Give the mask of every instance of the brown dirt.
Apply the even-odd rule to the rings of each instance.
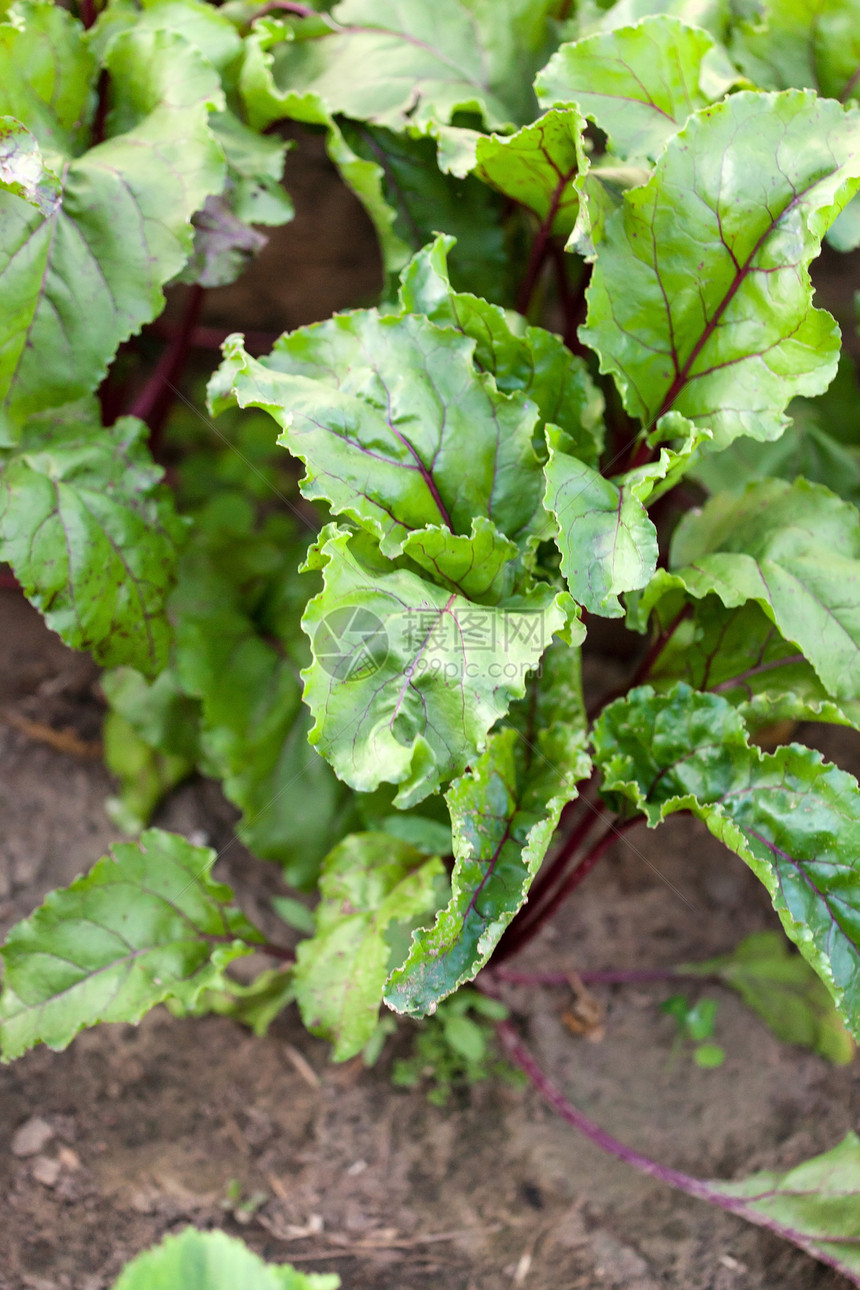
[[[845,1281],[768,1234],[675,1193],[602,1155],[554,1117],[532,1092],[497,1083],[476,1085],[443,1110],[429,1105],[423,1093],[391,1088],[391,1054],[408,1050],[408,1027],[370,1072],[356,1060],[336,1068],[290,1013],[257,1040],[227,1020],[176,1021],[160,1009],[138,1027],[112,1026],[83,1035],[62,1055],[39,1049],[0,1073],[0,1290],[107,1290],[127,1258],[186,1223],[238,1232],[262,1255],[310,1270],[338,1270],[346,1290],[573,1290],[607,1286],[631,1290],[837,1290]],[[609,1025],[602,1044],[576,1039],[562,1023],[564,991],[510,989],[514,1018],[552,1076],[599,1124],[658,1159],[700,1175],[738,1176],[755,1168],[790,1165],[837,1142],[858,1120],[856,1069],[836,1070],[812,1055],[782,1046],[734,999],[719,992],[717,1037],[728,1052],[723,1068],[702,1072],[685,1055],[670,1059],[674,1025],[657,1006],[669,990],[655,987],[602,990]],[[748,871],[693,822],[676,818],[656,833],[639,830],[619,844],[522,964],[583,969],[668,965],[726,950],[748,932],[775,924],[764,893]],[[18,723],[0,723],[2,830],[0,837],[0,931],[28,912],[48,890],[86,870],[116,837],[103,809],[112,784],[98,761],[59,752]],[[377,278],[365,222],[332,179],[315,143],[292,175],[301,213],[235,294],[213,292],[207,322],[251,327],[289,327],[371,295]],[[0,709],[96,741],[101,715],[92,666],[65,650],[16,593],[0,592]],[[278,877],[231,842],[232,813],[213,785],[197,780],[177,792],[156,822],[226,849],[219,870],[257,915]],[[53,1133],[36,1157],[18,1158],[10,1151],[13,1132],[38,1115]],[[860,770],[857,736],[827,732],[825,748],[850,770]],[[242,1212],[232,1180],[242,1198],[260,1201],[252,1216]],[[275,293],[268,284],[276,271],[289,282]]]

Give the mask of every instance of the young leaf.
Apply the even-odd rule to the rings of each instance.
[[[836,376],[826,392],[814,400],[796,399],[788,407],[791,422],[779,440],[763,443],[747,438],[738,440],[724,451],[700,454],[687,474],[712,494],[724,491],[743,492],[750,482],[768,477],[794,481],[799,475],[812,483],[823,484],[833,492],[857,504],[860,500],[860,448],[856,442],[855,422],[857,401],[860,394],[854,363],[843,352]]]
[[[390,923],[408,921],[433,908],[434,881],[444,873],[439,859],[427,859],[408,844],[383,833],[364,833],[347,836],[325,859],[320,880],[321,901],[316,912],[316,929],[313,937],[299,942],[294,980],[297,1000],[305,1023],[310,1031],[333,1042],[333,1060],[345,1061],[360,1051],[375,1029],[391,953],[386,937]]]
[[[138,32],[170,31],[177,33],[197,49],[222,77],[232,81],[231,68],[242,51],[242,39],[236,27],[226,14],[202,0],[142,0],[142,4],[130,0],[114,0],[99,13],[96,23],[88,32],[88,47],[101,57],[113,37],[132,29]]]
[[[18,196],[35,206],[46,217],[53,214],[61,199],[61,187],[59,179],[45,167],[39,146],[33,135],[12,117],[1,117],[0,122],[0,189]]]
[[[644,612],[669,587],[681,587],[697,599],[714,592],[729,609],[751,600],[758,603],[786,641],[795,642],[815,670],[829,694],[838,699],[852,699],[860,695],[860,516],[855,508],[821,487],[799,479],[793,485],[777,479],[751,484],[742,496],[721,494],[711,499],[701,511],[687,514],[673,536],[670,557],[671,574],[660,573],[643,596],[639,611]]]
[[[825,3],[804,3],[799,0],[768,0],[763,20],[749,19],[738,24],[731,43],[732,56],[745,74],[762,89],[777,90],[790,88],[813,89],[822,97],[847,102],[860,97],[860,8],[856,0],[829,0]]]
[[[341,1283],[337,1275],[303,1274],[285,1264],[265,1263],[239,1240],[219,1230],[202,1232],[189,1227],[177,1235],[169,1235],[157,1246],[140,1254],[126,1266],[112,1290],[174,1290],[181,1286],[183,1290],[262,1290],[337,1290]]]
[[[356,150],[348,143],[341,127],[317,93],[295,93],[289,81],[278,80],[279,59],[285,48],[283,23],[273,19],[259,18],[244,43],[244,54],[239,75],[239,89],[244,110],[250,127],[256,131],[262,131],[277,121],[289,119],[326,129],[326,151],[342,179],[362,204],[376,231],[384,264],[390,272],[397,272],[409,258],[411,244],[396,230],[397,204],[390,200],[388,175],[375,150],[371,149],[372,157],[367,156],[367,147]]]
[[[822,982],[802,957],[791,952],[785,939],[779,931],[764,931],[748,936],[730,953],[693,964],[685,964],[680,970],[687,974],[718,977],[727,985],[736,990],[746,1004],[762,1017],[771,1030],[784,1042],[806,1046],[837,1065],[847,1064],[854,1058],[855,1044],[843,1025]]]
[[[627,409],[650,425],[672,407],[697,424],[711,427],[718,448],[745,433],[762,440],[777,438],[787,424],[783,408],[795,394],[821,394],[835,374],[839,348],[839,330],[830,315],[813,307],[807,266],[819,250],[823,233],[854,193],[860,181],[860,115],[801,91],[778,94],[740,93],[698,113],[668,143],[649,182],[626,193],[621,211],[608,220],[588,294],[588,321],[580,337],[600,354],[602,370],[614,374]]]
[[[476,296],[451,290],[447,261],[453,239],[439,236],[412,259],[401,276],[400,302],[404,312],[423,314],[440,327],[451,327],[475,341],[474,361],[479,370],[492,374],[498,389],[508,394],[521,393],[538,407],[539,419],[532,445],[545,457],[542,423],[550,422],[563,429],[571,450],[578,458],[596,466],[603,441],[603,397],[588,375],[584,361],[571,353],[560,337],[542,328],[525,325],[520,318]]]
[[[656,607],[657,630],[671,633],[649,671],[649,681],[661,690],[682,679],[694,688],[723,694],[740,712],[751,728],[770,725],[783,720],[808,720],[857,726],[860,721],[860,705],[855,699],[834,703],[813,669],[791,642],[785,640],[765,613],[753,601],[728,610],[714,594],[690,604],[681,590],[668,590]],[[654,581],[669,586],[673,580],[664,574]]]
[[[552,235],[568,237],[576,220],[578,199],[572,183],[583,163],[583,133],[585,122],[576,110],[549,111],[511,136],[479,136],[476,146],[475,174],[530,211]]]
[[[545,504],[557,522],[556,542],[561,553],[561,568],[573,597],[589,611],[612,618],[624,615],[618,594],[647,586],[654,573],[658,554],[657,534],[644,505],[658,483],[684,466],[699,441],[691,426],[675,416],[662,426],[663,433],[672,428],[687,435],[676,450],[661,449],[658,462],[628,472],[616,483],[564,451],[565,437],[552,425],[546,430],[550,453],[545,470],[547,485]]]
[[[79,112],[90,96],[82,87],[83,68],[77,67],[68,85],[69,101],[56,91],[53,75],[34,80],[26,95],[0,91],[1,109],[20,118],[42,146],[63,152],[51,166],[62,172],[62,201],[48,218],[21,197],[0,190],[0,218],[4,227],[4,246],[0,258],[0,283],[5,305],[0,331],[0,438],[9,442],[27,414],[84,396],[98,384],[119,344],[159,312],[163,304],[162,285],[182,268],[191,248],[191,215],[224,184],[222,153],[206,122],[217,77],[190,45],[170,33],[155,33],[181,47],[182,58],[171,62],[173,79],[188,79],[207,96],[178,106],[160,99],[159,55],[164,44],[131,32],[116,37],[106,53],[106,69],[136,105],[150,99],[138,124],[78,156],[76,131],[67,120],[72,101]],[[5,65],[28,51],[18,47],[39,34],[45,10],[60,13],[52,5],[38,4],[26,8],[26,22],[0,28],[0,80]],[[88,56],[80,54],[85,70],[90,71]],[[31,100],[44,95],[37,111]]]
[[[422,1016],[433,1012],[440,1001],[477,974],[489,959],[503,932],[524,903],[556,828],[564,805],[576,796],[576,784],[588,775],[591,762],[584,749],[584,724],[559,721],[541,727],[538,718],[527,737],[511,726],[492,734],[486,751],[445,795],[451,813],[455,861],[451,899],[431,929],[416,931],[406,962],[389,977],[384,1000],[394,1010]],[[536,680],[532,683],[544,691],[543,706],[551,708],[560,697]]]
[[[607,9],[601,9],[591,0],[583,0],[578,26],[582,35],[586,36],[598,31],[607,32],[637,24],[643,19],[656,15],[672,16],[690,27],[699,27],[710,33],[716,41],[725,43],[731,25],[735,18],[735,13],[727,0],[618,0]]]
[[[531,443],[537,410],[520,396],[500,395],[491,378],[474,373],[473,342],[418,316],[379,315],[374,311],[356,311],[281,337],[267,360],[250,358],[237,336],[226,340],[224,362],[210,384],[210,401],[217,412],[232,402],[266,409],[285,430],[279,441],[307,465],[301,485],[305,497],[324,500],[373,535],[387,556],[399,555],[410,532],[440,523],[456,534],[469,535],[473,516],[485,515],[512,540],[524,540],[543,524],[540,468]]]
[[[766,755],[750,744],[742,718],[721,696],[697,693],[681,683],[669,694],[656,694],[651,687],[640,687],[605,709],[594,728],[595,754],[603,776],[603,791],[611,797],[627,797],[654,828],[669,814],[686,809],[701,818],[710,831],[743,859],[765,885],[786,932],[825,983],[855,1037],[860,1033],[860,802],[860,787],[852,776],[824,762],[819,752],[793,744]]]
[[[565,631],[570,599],[543,584],[503,607],[479,606],[381,558],[370,544],[333,525],[326,528],[309,558],[308,567],[323,569],[324,591],[309,602],[302,624],[312,643],[314,662],[304,673],[306,702],[316,720],[310,738],[346,782],[365,793],[385,781],[400,787],[394,804],[406,807],[417,803],[463,769],[484,748],[488,731],[515,698],[524,694],[527,673],[537,665],[554,632]],[[581,624],[571,623],[575,644],[582,640]]]
[[[657,157],[668,139],[678,132],[692,113],[723,96],[738,77],[725,54],[705,30],[686,25],[674,17],[663,15],[644,18],[634,26],[620,27],[563,45],[539,74],[534,86],[542,107],[575,106],[606,133],[612,152],[627,158]]]
[[[603,241],[607,220],[620,208],[626,191],[646,183],[652,171],[642,162],[620,162],[610,154],[606,154],[580,174],[575,181],[579,202],[577,219],[565,249],[579,253],[590,263],[594,263],[599,245]]]
[[[0,114],[15,117],[32,132],[46,153],[76,155],[85,147],[96,102],[94,89],[95,61],[85,39],[82,24],[61,6],[36,0],[17,0],[12,17],[2,6],[0,28]]]
[[[704,1198],[731,1202],[726,1207],[749,1221],[764,1227],[797,1245],[815,1258],[835,1268],[856,1284],[860,1283],[860,1259],[857,1216],[860,1197],[860,1139],[852,1132],[837,1147],[783,1172],[763,1171],[737,1182],[710,1181],[705,1185],[712,1195]]]
[[[98,661],[106,665],[129,664],[151,677],[165,664],[170,636],[164,603],[175,579],[177,551],[185,530],[175,512],[171,496],[160,484],[162,469],[154,466],[145,443],[146,427],[134,418],[122,418],[111,427],[101,428],[96,409],[81,403],[60,415],[32,420],[18,448],[7,456],[0,470],[0,557],[11,564],[24,590],[52,627],[73,648],[90,650]]]
[[[137,1022],[150,1008],[172,996],[191,1006],[200,991],[219,982],[224,968],[264,938],[231,903],[232,891],[209,876],[217,855],[211,849],[193,846],[180,836],[151,829],[137,843],[120,844],[68,888],[54,891],[29,918],[13,927],[0,954],[4,965],[3,990],[0,999],[0,1045],[4,1060],[11,1060],[40,1042],[58,1050],[66,1047],[81,1029],[103,1022]]]
[[[303,39],[302,26],[282,29],[282,36],[293,36],[277,48],[273,74],[277,85],[288,86],[296,96],[315,95],[330,112],[402,132],[427,133],[433,125],[450,123],[458,111],[479,113],[489,128],[507,128],[535,115],[530,82],[546,51],[550,36],[548,18],[554,6],[552,0],[441,0],[429,7],[421,0],[341,0],[330,17],[314,24],[308,39]]]
[[[112,821],[126,833],[136,835],[146,826],[156,806],[167,793],[190,774],[201,759],[199,744],[200,713],[198,704],[183,693],[172,668],[165,668],[150,685],[135,669],[122,667],[103,673],[101,685],[109,705],[102,732],[105,762],[108,769],[120,782],[119,797],[107,800],[106,809]]]

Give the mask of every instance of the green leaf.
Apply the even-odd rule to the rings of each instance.
[[[326,152],[343,180],[363,205],[378,235],[384,265],[394,273],[409,259],[410,245],[395,229],[397,210],[387,185],[388,172],[378,159],[365,156],[370,144],[356,152],[348,143],[340,126],[319,95],[312,93],[295,93],[290,83],[277,81],[279,53],[283,53],[285,30],[283,23],[262,17],[254,23],[254,28],[244,43],[244,55],[239,76],[239,88],[243,106],[250,128],[260,132],[279,120],[290,119],[326,129]]]
[[[88,34],[88,46],[101,57],[111,40],[121,33],[133,29],[138,32],[171,31],[177,33],[197,49],[222,77],[229,75],[232,65],[241,54],[242,40],[235,26],[225,14],[203,0],[112,0],[99,14],[95,24]]]
[[[385,205],[385,223],[381,228],[377,211],[367,208],[379,234],[386,267],[393,273],[400,270],[409,254],[419,252],[439,232],[451,235],[456,242],[451,255],[451,274],[460,289],[506,303],[512,300],[516,286],[516,265],[512,265],[504,222],[505,206],[504,200],[473,175],[455,177],[439,170],[436,145],[431,139],[407,137],[363,122],[342,121],[339,126],[344,143],[360,158],[378,168],[381,192]]]
[[[333,1274],[302,1274],[288,1265],[265,1263],[239,1240],[218,1230],[203,1232],[189,1227],[177,1235],[168,1236],[157,1246],[139,1255],[126,1266],[112,1290],[174,1290],[180,1286],[185,1290],[249,1290],[339,1290],[340,1278]]]
[[[200,714],[198,704],[183,693],[173,670],[169,666],[150,684],[133,668],[117,668],[102,675],[101,686],[110,707],[102,729],[105,763],[110,772],[120,780],[119,797],[107,800],[106,809],[111,819],[127,834],[137,834],[148,823],[155,808],[165,795],[192,772],[200,759],[199,738]]]
[[[12,117],[1,117],[0,122],[0,189],[18,196],[37,207],[41,214],[46,217],[53,214],[61,199],[61,187],[58,178],[45,167],[39,146],[33,135]]]
[[[281,182],[288,145],[276,136],[260,134],[246,125],[232,112],[214,113],[210,121],[212,130],[224,150],[229,173],[225,193],[235,217],[248,224],[280,225],[292,220],[294,213],[293,205]]]
[[[88,649],[104,665],[130,664],[151,677],[165,664],[170,634],[164,604],[175,578],[178,545],[184,537],[184,527],[176,515],[171,496],[160,484],[163,471],[153,464],[145,443],[146,427],[134,418],[123,418],[107,429],[99,425],[96,410],[86,404],[31,422],[18,449],[7,456],[0,473],[0,552],[13,568],[29,599],[44,615],[49,626],[74,648]]]
[[[751,484],[743,495],[721,494],[711,499],[701,511],[688,513],[676,529],[670,550],[670,574],[660,573],[643,596],[639,611],[645,611],[668,587],[680,587],[697,599],[713,593],[730,609],[754,600],[778,629],[784,640],[795,643],[814,669],[828,693],[836,699],[852,699],[860,695],[860,517],[856,508],[823,488],[800,479],[793,484],[776,479]]]
[[[580,459],[596,465],[603,442],[603,397],[589,377],[584,360],[572,354],[560,337],[540,327],[528,326],[519,314],[509,313],[481,298],[451,289],[447,262],[453,239],[439,236],[412,259],[401,276],[400,302],[404,312],[423,314],[440,327],[450,327],[475,341],[474,362],[479,370],[492,375],[499,390],[507,394],[521,393],[537,406],[539,416],[532,444],[541,457],[546,453],[542,423],[551,422],[564,430],[571,450]]]
[[[668,815],[685,809],[699,817],[716,837],[742,858],[765,885],[786,932],[827,986],[853,1035],[860,1033],[860,809],[860,788],[853,777],[824,762],[819,752],[793,744],[766,755],[750,744],[742,718],[722,696],[697,693],[681,683],[670,694],[656,694],[651,687],[640,687],[605,709],[594,728],[595,757],[603,775],[603,791],[611,799],[628,798],[654,828]]]
[[[627,409],[650,425],[672,407],[697,425],[711,427],[718,448],[744,433],[758,439],[776,439],[787,424],[783,409],[793,396],[821,394],[835,374],[839,348],[839,330],[830,315],[813,307],[807,265],[819,251],[822,234],[857,189],[860,172],[860,115],[807,92],[789,91],[781,94],[738,93],[717,106],[700,111],[668,143],[649,182],[626,193],[622,209],[608,221],[589,290],[588,322],[580,337],[600,354],[601,370],[614,374]]]
[[[265,1036],[274,1020],[295,1000],[295,992],[292,966],[262,971],[247,985],[243,985],[231,977],[226,976],[214,986],[201,991],[190,1006],[171,997],[165,1001],[168,1012],[177,1017],[199,1017],[212,1014],[228,1017],[247,1027],[258,1037]]]
[[[306,657],[298,622],[312,586],[296,575],[308,541],[284,515],[273,515],[262,525],[245,500],[231,494],[216,496],[198,518],[181,566],[178,587],[170,605],[176,629],[176,670],[183,692],[201,701],[201,739],[204,769],[222,779],[225,793],[244,813],[237,830],[244,844],[257,855],[281,863],[293,885],[304,887],[314,882],[321,859],[351,822],[351,803],[324,760],[308,744],[310,718],[301,705],[299,670]]]
[[[0,191],[0,218],[4,227],[4,246],[0,258],[0,283],[5,305],[0,331],[0,434],[8,441],[27,414],[74,400],[96,388],[119,344],[160,312],[164,302],[162,285],[182,268],[191,248],[191,215],[224,184],[222,152],[207,124],[208,106],[218,78],[191,46],[174,33],[128,33],[115,37],[104,59],[122,110],[142,114],[138,124],[78,156],[77,120],[89,104],[91,66],[74,23],[67,34],[80,49],[73,64],[34,77],[26,92],[17,92],[19,68],[0,95],[0,109],[18,117],[36,137],[51,167],[62,179],[62,201],[48,218],[19,196]],[[6,66],[31,56],[30,43],[43,37],[45,10],[60,14],[54,6],[42,4],[25,8],[26,22],[0,27],[0,82]],[[175,93],[179,105],[158,96],[175,92],[163,84],[162,67],[170,67],[168,82],[193,85],[195,94]],[[62,57],[70,64],[73,56],[66,47]],[[43,52],[50,61],[50,43]]]
[[[577,219],[565,249],[579,253],[590,263],[595,260],[599,244],[603,241],[607,221],[620,207],[626,192],[647,182],[651,171],[644,163],[620,163],[610,154],[605,154],[576,178],[575,185],[579,200]]]
[[[672,430],[687,434],[676,451],[662,448],[657,462],[629,471],[616,483],[564,451],[565,438],[551,425],[546,432],[551,454],[545,470],[547,485],[545,504],[557,522],[556,540],[561,554],[561,568],[574,599],[590,612],[609,617],[621,617],[624,612],[617,595],[646,586],[654,573],[658,556],[657,533],[643,505],[659,482],[681,469],[699,442],[695,433],[681,418],[672,417],[660,428],[663,435]]]
[[[0,1000],[0,1043],[4,1059],[9,1061],[40,1042],[56,1050],[65,1048],[80,1030],[103,1022],[137,1022],[150,1008],[172,996],[191,1006],[200,991],[219,982],[225,967],[263,937],[231,903],[232,891],[209,877],[217,856],[211,849],[191,846],[182,836],[151,829],[136,843],[118,844],[86,874],[67,888],[54,891],[29,918],[13,927],[0,954],[4,965],[3,991]]]
[[[583,131],[586,123],[575,109],[549,112],[511,136],[480,136],[477,141],[475,173],[483,180],[530,211],[554,235],[568,237],[576,220],[578,199],[572,183],[583,163]]]
[[[554,632],[566,630],[570,599],[543,585],[501,607],[479,606],[381,558],[369,542],[356,539],[346,530],[328,525],[310,554],[308,567],[323,569],[324,591],[308,603],[302,626],[312,643],[314,662],[304,673],[304,698],[316,720],[310,737],[341,778],[361,792],[371,791],[384,781],[400,786],[395,805],[413,806],[463,769],[485,746],[487,733],[513,700],[524,695],[527,673],[536,667]],[[584,633],[576,621],[569,628],[578,643]]]
[[[284,117],[326,127],[328,155],[364,206],[377,231],[386,268],[395,273],[436,229],[457,235],[464,250],[457,266],[465,271],[462,284],[494,298],[507,298],[509,265],[499,223],[500,206],[474,179],[462,179],[471,162],[458,163],[450,154],[464,132],[447,125],[459,108],[482,113],[491,128],[531,119],[535,106],[530,80],[548,52],[551,35],[547,19],[553,3],[542,0],[446,0],[431,10],[419,0],[380,4],[375,0],[346,0],[329,19],[284,22],[260,18],[247,41],[240,85],[250,124],[258,129]],[[449,168],[456,166],[461,182],[453,183],[439,174],[431,141],[414,135],[441,137]]]
[[[391,923],[411,920],[433,907],[434,882],[443,872],[439,859],[427,859],[408,844],[383,833],[361,833],[347,836],[325,859],[320,880],[321,900],[316,912],[315,936],[299,943],[294,979],[298,1004],[307,1028],[333,1043],[333,1060],[344,1061],[358,1053],[374,1032],[391,954],[386,935]]]
[[[306,464],[307,472],[300,485],[306,498],[325,501],[373,535],[387,556],[399,555],[410,532],[440,523],[456,534],[469,535],[474,515],[485,515],[508,537],[522,542],[542,526],[541,473],[531,442],[537,410],[520,396],[499,394],[490,376],[475,374],[472,359],[475,343],[416,315],[378,315],[376,311],[355,311],[281,337],[266,360],[251,359],[238,337],[227,338],[224,362],[210,384],[210,399],[216,412],[232,402],[266,409],[285,430],[279,441]]]
[[[738,992],[745,1003],[761,1017],[781,1041],[810,1048],[838,1066],[848,1064],[854,1057],[855,1044],[846,1030],[822,982],[801,956],[791,953],[784,937],[777,931],[762,931],[748,936],[732,952],[701,962],[684,965],[680,970],[687,974],[715,976]]]
[[[576,784],[590,773],[590,760],[584,750],[584,723],[559,720],[545,726],[536,715],[527,736],[511,726],[494,733],[485,752],[445,795],[451,813],[455,862],[451,899],[431,929],[416,931],[406,962],[389,977],[384,1001],[394,1010],[422,1016],[434,1011],[439,1001],[476,975],[490,957],[504,931],[527,899],[528,891],[546,853],[565,804],[576,796]],[[551,688],[543,694],[543,707],[559,701]]]
[[[671,636],[649,670],[649,681],[661,690],[682,679],[694,688],[722,694],[738,709],[751,728],[772,725],[783,720],[809,720],[856,726],[860,723],[860,703],[844,699],[839,706],[831,699],[810,664],[799,653],[796,645],[784,639],[763,610],[752,601],[732,609],[725,608],[717,596],[708,595],[690,605],[671,575],[659,574],[653,587],[665,586],[667,591],[655,608],[658,631],[671,631]],[[687,617],[671,630],[682,612]],[[653,594],[650,587],[643,600]]]
[[[860,1139],[850,1132],[838,1146],[784,1172],[764,1171],[737,1182],[709,1181],[706,1189],[733,1202],[732,1210],[749,1221],[765,1227],[797,1245],[811,1255],[835,1268],[856,1284],[860,1278],[860,1254],[858,1250],[858,1199],[860,1195]]]
[[[710,494],[725,491],[742,492],[751,481],[771,476],[792,482],[800,475],[810,482],[823,484],[833,492],[857,504],[860,500],[860,449],[856,442],[855,422],[857,401],[860,393],[853,363],[843,353],[836,377],[824,394],[814,400],[796,399],[788,407],[791,423],[778,441],[761,443],[748,438],[740,439],[722,452],[699,455],[688,475],[704,486]]]
[[[286,86],[297,96],[316,95],[330,112],[402,132],[427,133],[433,125],[450,123],[458,112],[477,112],[489,128],[507,128],[534,116],[534,99],[529,86],[550,42],[548,18],[555,4],[550,0],[439,0],[432,7],[418,0],[345,0],[334,8],[331,19],[313,24],[308,40],[303,38],[303,23],[282,26],[282,43],[275,49],[274,76],[276,85]]]
[[[249,128],[233,111],[220,111],[211,116],[210,125],[227,158],[227,177],[223,193],[208,197],[203,210],[194,216],[195,235],[194,254],[179,279],[209,286],[225,285],[239,276],[249,257],[265,246],[265,238],[249,226],[254,223],[282,224],[293,218],[293,206],[281,185],[287,144],[275,137],[265,136]],[[90,37],[91,46],[103,52],[118,33],[130,30],[159,43],[168,35],[167,51],[181,61],[187,59],[186,43],[204,58],[194,58],[203,78],[219,72],[233,102],[242,40],[232,22],[211,6],[196,0],[148,0],[142,10],[131,0],[121,0],[102,11]],[[185,102],[195,95],[186,69],[171,69],[171,57],[160,56],[165,98],[175,99],[178,86]],[[122,125],[121,104],[115,102],[107,120],[114,129]],[[134,60],[128,80],[133,81]],[[136,123],[134,113],[126,126]]]
[[[724,95],[738,78],[724,53],[707,32],[665,14],[641,19],[635,26],[621,27],[561,46],[538,76],[534,86],[542,107],[575,106],[606,133],[611,151],[626,158],[657,157],[668,139],[680,130],[691,114]]]
[[[767,0],[764,22],[742,21],[735,30],[731,46],[732,56],[747,76],[764,90],[813,89],[821,96],[845,102],[860,97],[860,6],[856,0],[829,0],[825,3],[804,3],[800,0]]]
[[[82,25],[62,6],[35,0],[18,0],[0,24],[0,114],[15,117],[31,131],[46,154],[77,155],[85,146],[96,103],[95,86],[95,62],[86,42]]]
[[[620,0],[604,10],[591,0],[583,0],[579,16],[579,25],[582,36],[591,34],[595,31],[611,31],[639,23],[642,19],[656,15],[669,15],[692,27],[699,27],[710,33],[716,40],[724,43],[735,14],[727,0]]]

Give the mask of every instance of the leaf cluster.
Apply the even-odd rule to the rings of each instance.
[[[12,931],[3,950],[0,1043],[7,1059],[40,1042],[63,1048],[84,1025],[137,1018],[161,1001],[183,1012],[228,1011],[262,1030],[289,1000],[342,1061],[377,1041],[379,1008],[426,1018],[440,1005],[445,1040],[475,1072],[487,1058],[461,986],[526,943],[620,832],[639,819],[656,828],[678,811],[692,813],[763,882],[793,953],[784,948],[713,965],[785,1038],[845,1061],[860,1030],[860,786],[800,742],[763,752],[761,730],[786,722],[860,723],[860,483],[857,373],[837,320],[814,300],[809,268],[827,239],[838,254],[860,247],[860,52],[856,0],[834,0],[820,12],[784,0],[736,11],[720,0],[621,0],[607,7],[542,0],[343,0],[332,6],[113,0],[77,12],[46,0],[13,0],[0,20],[0,555],[53,630],[105,666],[107,761],[120,782],[111,818],[138,834],[168,790],[195,771],[217,778],[240,813],[238,836],[311,900],[294,956],[295,896],[282,906],[290,944],[271,944],[210,875],[216,855],[156,829],[122,845]],[[285,122],[314,131],[375,226],[386,276],[379,302],[283,334],[265,355],[234,333],[208,385],[209,418],[193,409],[199,386],[167,416],[205,290],[230,282],[293,208],[283,184]],[[594,618],[618,618],[643,641],[630,684],[611,696],[583,695],[581,651]],[[187,306],[176,336],[136,397],[120,377],[148,351],[137,335],[163,312],[167,293]],[[256,945],[282,960],[278,969],[239,987],[227,967]],[[685,1009],[684,1033],[709,1038]]]

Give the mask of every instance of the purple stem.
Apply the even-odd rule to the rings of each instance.
[[[714,1184],[662,1165],[623,1143],[602,1129],[569,1101],[545,1073],[510,1023],[505,1021],[498,1023],[497,1032],[508,1058],[523,1071],[537,1091],[562,1118],[602,1150],[642,1173],[697,1199],[702,1200],[769,1230],[799,1246],[819,1260],[839,1270],[855,1285],[860,1285],[858,1273],[805,1237],[802,1233],[756,1211],[744,1199],[724,1195]]]
[[[198,284],[194,284],[189,290],[183,316],[172,339],[166,347],[155,368],[129,410],[129,414],[145,421],[150,430],[150,446],[153,456],[157,454],[164,425],[175,396],[172,387],[178,382],[186,363],[191,343],[191,339],[202,305],[205,289]]]
[[[587,808],[585,813],[566,836],[559,850],[547,868],[538,875],[530,893],[529,901],[504,934],[493,956],[495,964],[502,962],[520,950],[520,935],[536,918],[540,924],[544,921],[539,912],[548,895],[563,875],[572,857],[606,809],[603,802],[594,804],[581,796],[574,805]]]
[[[84,28],[88,29],[93,26],[96,17],[94,0],[80,0],[79,9],[79,15]]]
[[[195,326],[189,339],[189,348],[207,350],[220,350],[224,341],[235,329],[227,329],[208,326]],[[252,353],[264,353],[272,348],[282,333],[256,330],[243,332],[245,349]],[[179,329],[176,324],[160,319],[151,323],[147,330],[147,334],[169,341],[174,339]]]
[[[295,951],[275,944],[268,941],[262,944],[253,944],[254,949],[286,963],[294,963],[296,959]]]
[[[21,590],[20,583],[12,570],[0,570],[0,590]]]
[[[548,211],[541,224],[532,247],[524,278],[517,296],[516,309],[524,316],[526,315],[543,266],[551,249],[551,237],[552,227],[567,185],[575,172],[571,170],[565,174],[560,174]]]
[[[572,352],[582,357],[588,357],[589,351],[578,338],[578,328],[585,318],[585,296],[591,273],[591,265],[582,266],[580,276],[575,288],[571,291],[567,273],[568,264],[565,251],[557,242],[551,242],[550,252],[554,265],[558,290],[564,317],[564,343]]]
[[[615,825],[610,825],[609,829],[589,850],[578,865],[542,902],[520,925],[512,922],[508,942],[499,958],[498,948],[494,957],[501,962],[519,952],[535,937],[545,923],[550,920],[564,901],[581,883],[620,836],[635,824],[640,822],[641,816]]]

